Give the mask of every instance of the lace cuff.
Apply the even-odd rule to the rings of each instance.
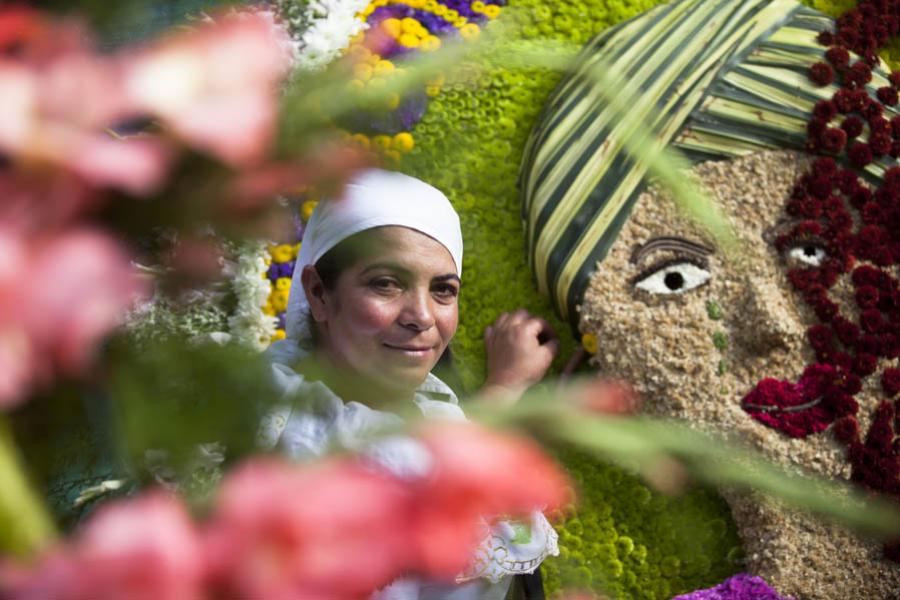
[[[533,573],[546,557],[558,555],[558,535],[541,512],[534,512],[529,523],[502,521],[496,524],[489,535],[482,543],[476,552],[470,567],[456,578],[456,582],[460,583],[478,578],[485,578],[494,583],[509,575]]]

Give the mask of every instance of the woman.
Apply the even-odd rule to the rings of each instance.
[[[269,351],[276,380],[284,392],[285,402],[265,418],[261,431],[261,443],[299,460],[310,460],[336,448],[362,451],[398,476],[414,477],[424,469],[420,450],[411,439],[394,437],[374,443],[365,441],[369,433],[402,423],[401,417],[388,409],[416,406],[428,418],[465,419],[454,392],[431,372],[446,349],[457,328],[463,245],[458,216],[442,192],[416,179],[397,173],[369,169],[349,183],[340,199],[321,201],[309,222],[294,273],[287,318],[287,339],[274,345]],[[504,598],[514,574],[533,572],[547,555],[556,554],[556,534],[538,511],[527,525],[500,522],[480,549],[470,569],[453,583],[401,580],[375,595],[382,600],[457,598]],[[557,339],[546,322],[519,311],[502,315],[486,333],[488,356],[487,396],[509,403],[543,376],[557,352]]]

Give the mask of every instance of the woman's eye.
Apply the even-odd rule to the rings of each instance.
[[[458,291],[456,287],[450,284],[446,285],[439,286],[433,289],[433,292],[440,297],[445,298],[452,298],[458,296]]]
[[[369,285],[376,290],[381,291],[391,291],[399,288],[399,283],[393,279],[385,278],[379,278],[371,281]]]
[[[711,278],[711,274],[708,270],[690,262],[678,262],[661,267],[646,275],[641,276],[634,284],[636,288],[655,294],[676,294],[688,291],[706,283]]]
[[[801,264],[816,267],[821,266],[827,256],[823,247],[817,243],[806,243],[793,246],[787,251],[786,255],[788,260],[797,264]]]

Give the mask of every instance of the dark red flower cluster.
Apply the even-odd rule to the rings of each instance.
[[[862,390],[864,378],[878,374],[882,361],[900,358],[900,283],[896,274],[900,258],[900,167],[891,165],[877,189],[861,179],[857,171],[876,161],[883,166],[900,156],[900,119],[884,109],[900,104],[900,73],[891,73],[889,87],[867,88],[878,60],[876,52],[900,32],[900,0],[864,0],[836,21],[836,31],[820,33],[819,42],[827,47],[825,61],[810,66],[809,77],[817,85],[839,84],[832,98],[816,103],[807,128],[809,150],[845,161],[854,169],[839,168],[834,158],[820,157],[798,181],[784,210],[797,221],[790,231],[774,241],[778,251],[813,243],[825,250],[825,259],[790,270],[787,277],[820,322],[806,332],[818,363],[808,367],[797,384],[765,378],[742,401],[742,407],[754,418],[792,437],[803,437],[830,427],[836,439],[847,446],[853,480],[871,490],[900,497],[900,367],[883,368],[880,377],[883,399],[865,432],[860,430],[854,396]],[[840,307],[830,296],[830,289],[843,277],[849,277],[856,306],[843,315]],[[885,547],[885,556],[900,563],[900,542]]]

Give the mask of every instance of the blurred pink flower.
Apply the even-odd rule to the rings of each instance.
[[[471,559],[474,550],[486,534],[485,523],[502,516],[526,516],[535,510],[554,510],[569,501],[569,483],[562,471],[531,441],[523,437],[492,431],[471,423],[442,422],[427,424],[418,437],[432,454],[434,465],[432,475],[420,482],[413,527],[414,542],[419,553],[421,571],[435,578],[450,580],[462,571]]]
[[[185,142],[235,167],[260,163],[269,150],[275,133],[279,84],[290,66],[290,56],[283,41],[277,37],[284,31],[273,28],[271,18],[253,11],[234,15],[226,15],[214,22],[201,24],[198,29],[173,35],[140,52],[126,61],[126,89],[131,101],[159,119]]]
[[[116,502],[103,507],[91,518],[70,547],[55,549],[45,556],[34,569],[15,572],[8,568],[0,583],[0,589],[10,600],[35,600],[49,598],[56,600],[192,600],[202,598],[203,561],[202,550],[198,535],[185,509],[173,498],[156,492],[132,500]]]
[[[31,171],[44,167],[58,167],[76,174],[94,187],[112,187],[137,194],[147,194],[158,188],[166,173],[169,155],[161,140],[148,138],[118,139],[104,129],[136,115],[137,109],[123,92],[120,69],[114,60],[94,52],[83,29],[71,23],[50,23],[38,14],[16,9],[0,9],[0,32],[4,32],[6,46],[18,41],[15,52],[0,54],[0,92],[3,98],[3,109],[0,113],[0,152],[8,157],[17,168]]]
[[[354,460],[342,459],[302,467],[264,460],[249,463],[228,477],[223,487],[207,539],[206,554],[211,562],[211,575],[223,597],[319,600],[361,599],[393,580],[410,566],[408,527],[408,512],[411,501],[410,491],[399,480],[367,469]]]
[[[88,367],[100,339],[119,323],[125,311],[140,294],[141,288],[124,252],[109,236],[89,229],[62,230],[55,237],[27,239],[10,229],[0,227],[0,406],[11,406],[22,399],[34,385],[44,383],[55,369],[67,375],[78,375]]]

